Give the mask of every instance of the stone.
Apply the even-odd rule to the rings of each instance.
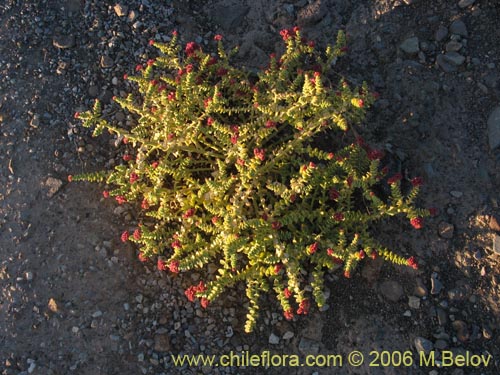
[[[280,337],[273,333],[271,333],[268,340],[269,344],[274,345],[278,345],[280,341]]]
[[[284,339],[282,340],[288,340],[294,337],[294,333],[292,331],[288,331],[284,333],[282,338]]]
[[[117,16],[122,17],[126,16],[128,13],[128,6],[124,5],[120,3],[117,3],[113,8]]]
[[[452,289],[448,291],[448,297],[450,301],[456,302],[463,301],[467,299],[470,293],[470,290],[464,286],[460,287],[457,287]]]
[[[215,22],[219,24],[222,28],[226,30],[230,30],[235,28],[242,24],[244,18],[251,8],[242,4],[236,4],[231,6],[223,5],[216,8],[213,13],[213,18]]]
[[[453,238],[454,232],[454,228],[453,224],[445,222],[440,222],[438,226],[438,232],[439,236],[446,239],[450,239]]]
[[[458,20],[453,21],[451,25],[450,26],[450,33],[466,37],[468,36],[468,32],[465,24],[462,20],[458,19]]]
[[[161,334],[156,334],[154,337],[154,350],[158,352],[167,352],[171,351],[171,345],[169,337],[167,333],[159,333]]]
[[[319,350],[319,346],[320,346],[318,341],[312,340],[304,337],[300,339],[299,346],[299,351],[304,354],[318,354]]]
[[[474,4],[475,2],[475,0],[461,0],[458,2],[458,6],[462,9],[466,8]]]
[[[448,343],[444,340],[437,340],[434,344],[434,348],[435,348],[439,350],[443,350],[447,348],[448,347]]]
[[[451,191],[450,190],[450,195],[451,195],[456,198],[461,198],[463,196],[463,192],[455,190]]]
[[[58,311],[58,306],[56,302],[53,298],[50,298],[48,302],[48,307],[50,311],[55,313],[56,312]]]
[[[101,55],[100,64],[103,69],[104,68],[111,68],[114,64],[114,60],[110,57],[106,55],[102,56]]]
[[[423,297],[427,296],[428,292],[427,288],[424,284],[422,280],[419,278],[417,278],[416,281],[416,285],[414,291],[415,295],[419,297]]]
[[[492,111],[487,120],[488,134],[490,150],[493,150],[499,146],[500,146],[500,105]]]
[[[494,234],[493,241],[493,250],[496,254],[500,255],[500,236],[498,234]]]
[[[419,52],[419,42],[418,37],[412,37],[407,39],[399,46],[401,50],[408,54],[415,54]]]
[[[45,180],[45,185],[48,189],[47,196],[50,198],[54,196],[59,190],[62,187],[63,183],[61,180],[52,177],[48,177],[46,181]]]
[[[447,314],[443,309],[438,307],[436,310],[437,320],[438,318],[438,323],[440,326],[444,326],[447,324],[448,320]]]
[[[443,289],[443,285],[442,284],[437,277],[438,276],[437,273],[434,272],[431,276],[431,294],[434,295],[438,295],[441,291]]]
[[[53,37],[53,45],[57,48],[62,49],[66,49],[71,48],[75,46],[75,36],[73,35],[59,35]]]
[[[420,307],[420,298],[419,298],[415,296],[409,296],[409,300],[408,303],[409,307],[415,309],[419,309]]]
[[[99,90],[98,86],[94,85],[91,85],[88,90],[88,93],[91,98],[96,98],[99,94]]]
[[[389,300],[393,302],[397,302],[403,295],[404,291],[403,292],[403,287],[397,282],[392,280],[388,280],[383,282],[379,285],[379,290],[382,295]]]
[[[445,48],[447,52],[458,52],[463,46],[460,42],[452,40],[453,41],[449,41],[446,45]]]
[[[457,69],[456,65],[453,64],[447,60],[445,58],[444,54],[439,54],[436,58],[436,65],[440,67],[444,72],[449,73],[456,71]]]
[[[455,320],[452,324],[452,326],[456,333],[456,335],[459,341],[464,342],[468,341],[468,340],[470,336],[467,325],[464,321],[460,320]]]
[[[415,347],[419,353],[422,352],[428,353],[432,351],[434,347],[433,342],[422,337],[419,337],[415,338],[414,343]]]
[[[301,27],[310,26],[314,25],[321,21],[324,18],[328,11],[328,9],[325,1],[319,0],[309,1],[309,4],[300,9],[297,14],[297,25]]]
[[[465,60],[465,57],[457,52],[448,52],[443,55],[444,59],[451,64],[457,66],[459,66],[463,64]]]
[[[447,28],[443,26],[439,26],[435,34],[435,39],[437,42],[441,42],[442,41],[447,37],[448,33],[448,32]]]

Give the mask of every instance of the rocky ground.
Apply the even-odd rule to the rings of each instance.
[[[499,158],[500,132],[500,6],[497,0],[389,0],[189,1],[125,0],[119,3],[109,0],[4,0],[0,6],[0,364],[1,374],[213,374],[263,373],[264,369],[173,366],[170,354],[226,354],[231,350],[258,353],[264,350],[287,354],[363,352],[368,359],[371,350],[412,351],[448,350],[493,356],[489,367],[370,367],[368,362],[357,368],[346,364],[340,368],[271,368],[264,371],[271,374],[496,374],[500,372],[500,274]],[[174,278],[136,260],[135,250],[118,242],[122,229],[134,226],[135,215],[131,207],[123,209],[101,199],[101,187],[88,184],[67,184],[66,175],[114,165],[123,153],[112,138],[93,139],[73,118],[73,112],[89,108],[96,97],[109,104],[111,97],[132,90],[121,78],[152,55],[148,39],[165,40],[173,29],[178,29],[183,42],[193,40],[208,47],[214,34],[223,33],[227,44],[242,46],[236,62],[253,69],[266,64],[268,54],[281,47],[278,30],[295,25],[301,26],[305,34],[322,47],[332,40],[340,27],[348,32],[349,54],[339,63],[339,73],[355,84],[366,80],[380,95],[361,131],[367,140],[397,154],[406,177],[422,175],[426,182],[419,201],[423,207],[438,206],[440,215],[427,221],[424,230],[414,231],[405,220],[380,224],[380,240],[404,256],[416,254],[422,267],[417,271],[369,262],[349,280],[330,275],[328,309],[291,323],[284,321],[273,302],[264,300],[265,311],[255,334],[243,334],[244,310],[238,289],[203,310],[187,301],[182,290],[202,275],[195,274]],[[128,121],[125,114],[110,106],[109,113],[117,123]]]

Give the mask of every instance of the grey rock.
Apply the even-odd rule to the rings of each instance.
[[[435,348],[439,350],[443,350],[447,348],[448,347],[448,343],[444,340],[437,340],[434,344],[434,348]]]
[[[453,21],[451,25],[450,26],[450,33],[466,37],[468,36],[468,32],[465,24],[462,20],[458,19],[458,20]]]
[[[399,46],[401,50],[408,54],[415,54],[419,52],[419,42],[418,37],[412,37],[407,39]]]
[[[59,190],[62,187],[63,183],[62,181],[56,178],[50,177],[49,176],[45,182],[45,185],[48,189],[47,196],[50,198],[54,196]]]
[[[282,338],[284,339],[282,340],[288,340],[294,337],[294,332],[290,331],[288,331],[284,333]]]
[[[462,342],[466,342],[469,338],[470,336],[467,325],[464,321],[460,320],[457,320],[452,323],[452,327],[453,327],[456,333],[458,340]]]
[[[464,286],[460,286],[462,287],[457,287],[452,289],[448,291],[448,297],[450,301],[456,302],[463,301],[467,299],[470,293],[470,290]]]
[[[419,298],[415,296],[409,296],[409,300],[408,303],[409,307],[415,309],[419,309],[420,307],[420,298]]]
[[[284,7],[285,11],[291,15],[295,14],[294,13],[294,5],[288,3],[284,3],[286,4],[283,4],[283,9]]]
[[[397,282],[392,280],[388,280],[383,282],[379,285],[379,290],[382,295],[389,300],[393,302],[397,302],[403,295],[404,291],[403,292],[403,287]]]
[[[33,277],[33,272],[29,271],[28,270],[25,274],[25,277],[26,281],[30,282],[31,281],[33,280],[34,276]]]
[[[445,222],[440,222],[438,226],[438,232],[439,236],[446,239],[450,239],[453,238],[454,232],[454,228],[453,224]]]
[[[497,106],[491,113],[488,118],[487,123],[488,131],[489,145],[491,150],[493,150],[499,146],[500,146],[500,106]]]
[[[160,352],[167,352],[171,351],[171,345],[169,337],[167,333],[159,333],[161,334],[156,334],[154,337],[154,350]]]
[[[53,45],[57,48],[62,49],[66,49],[71,48],[75,46],[75,36],[73,35],[59,35],[53,37]]]
[[[463,196],[463,192],[455,190],[451,190],[453,191],[450,191],[450,195],[451,195],[455,198],[461,198]]]
[[[448,34],[448,30],[447,28],[443,26],[439,26],[435,34],[435,39],[437,42],[441,42],[442,41],[446,38]]]
[[[438,295],[441,291],[443,288],[443,286],[441,282],[439,281],[437,273],[434,272],[431,276],[431,294],[434,295]]]
[[[316,24],[322,20],[328,12],[327,6],[325,1],[318,0],[314,1],[310,1],[308,5],[304,6],[303,8],[298,11],[297,18],[297,25],[301,27],[307,26],[311,26]]]
[[[464,62],[465,61],[465,57],[457,52],[448,52],[444,54],[444,59],[451,64],[458,66],[462,65]]]
[[[313,340],[306,338],[302,337],[299,343],[299,351],[304,354],[316,354],[319,352],[319,348],[320,346],[318,341]]]
[[[460,42],[452,40],[446,44],[445,48],[447,52],[458,52],[463,46]]]
[[[414,339],[414,343],[415,347],[419,353],[422,352],[428,353],[433,350],[434,347],[433,342],[422,337],[418,337]]]
[[[439,54],[436,58],[436,63],[444,72],[449,73],[453,72],[457,70],[457,68],[456,66],[445,59],[444,54]]]
[[[418,297],[423,297],[427,296],[428,292],[427,288],[424,284],[423,281],[419,278],[417,278],[416,281],[416,285],[414,291],[415,295],[420,296]]]
[[[447,314],[443,309],[438,307],[436,310],[437,320],[438,318],[438,323],[440,326],[444,326],[447,324],[448,320]]]
[[[280,337],[273,333],[271,333],[268,340],[269,344],[274,345],[278,345],[280,341]]]
[[[100,64],[102,68],[111,68],[114,64],[114,60],[110,57],[106,55],[103,55],[100,60]]]
[[[117,3],[113,8],[117,16],[122,17],[126,16],[128,13],[128,6],[124,5],[120,3]]]
[[[474,4],[475,0],[461,0],[458,2],[458,6],[463,9],[468,7]]]
[[[88,93],[91,98],[96,98],[99,94],[99,90],[98,86],[94,85],[91,85],[88,90]]]
[[[250,8],[241,4],[237,4],[232,6],[225,6],[227,5],[217,7],[213,13],[213,17],[216,23],[218,23],[223,29],[228,30],[233,29],[241,25],[245,16],[249,12]]]
[[[500,255],[500,236],[498,234],[494,234],[493,241],[493,250],[495,253]]]

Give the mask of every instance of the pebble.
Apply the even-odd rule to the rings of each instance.
[[[454,329],[456,333],[458,340],[462,342],[466,342],[469,338],[470,337],[467,325],[464,321],[460,320],[456,320],[451,324]]]
[[[487,121],[488,133],[489,142],[490,150],[493,150],[500,146],[500,106],[496,106],[490,114]]]
[[[447,60],[445,58],[444,54],[439,54],[436,58],[436,63],[444,72],[449,73],[453,72],[457,70],[457,67],[453,64]]]
[[[448,347],[448,343],[444,340],[437,340],[434,344],[434,348],[435,348],[439,350],[443,350],[447,348]]]
[[[102,68],[111,68],[114,64],[114,60],[110,57],[106,55],[102,55],[100,60],[100,64]]]
[[[455,190],[451,191],[450,190],[450,195],[456,198],[461,198],[463,196],[463,192]]]
[[[448,291],[448,297],[450,301],[456,301],[454,302],[466,300],[469,294],[468,289],[464,287],[458,287],[452,289]]]
[[[58,36],[54,36],[53,39],[53,45],[57,48],[62,49],[66,49],[71,48],[75,46],[75,36],[73,35],[67,35],[69,36],[64,35],[60,35]]]
[[[299,343],[299,351],[304,354],[318,354],[320,345],[318,341],[317,341],[306,338],[302,337]]]
[[[443,289],[443,285],[442,284],[439,280],[438,278],[438,274],[434,272],[431,276],[431,294],[434,295],[438,295],[441,291]]]
[[[45,182],[45,185],[48,189],[47,196],[50,198],[54,196],[59,190],[62,187],[63,183],[62,181],[56,178],[52,177],[48,177]]]
[[[128,13],[128,6],[119,3],[114,6],[114,10],[117,16],[122,17],[126,16]]]
[[[443,26],[439,26],[435,34],[435,40],[438,42],[440,42],[444,40],[448,35],[448,30],[447,28]]]
[[[408,303],[409,307],[415,309],[419,309],[420,307],[420,298],[419,298],[415,296],[409,296],[409,300]]]
[[[450,239],[453,238],[454,232],[454,228],[453,224],[445,222],[440,222],[438,226],[438,232],[439,236],[446,239]]]
[[[280,337],[273,333],[271,333],[268,340],[269,344],[274,345],[278,345],[280,341]]]
[[[283,335],[283,340],[288,340],[294,337],[294,333],[291,331],[286,331]]]
[[[92,314],[93,319],[94,318],[98,318],[102,316],[103,315],[102,311],[98,310],[96,311]]]
[[[500,255],[500,235],[499,235],[495,233],[493,239],[493,250],[495,253]]]
[[[448,320],[447,314],[446,313],[443,309],[438,307],[436,310],[437,320],[438,318],[438,323],[440,326],[444,326],[447,324]]]
[[[422,352],[428,353],[432,351],[434,347],[433,343],[429,340],[422,337],[419,337],[415,338],[414,343],[415,347],[419,353]]]
[[[382,295],[389,300],[393,302],[397,302],[403,295],[404,294],[403,287],[396,281],[390,280],[386,280],[388,281],[383,281],[379,286],[379,290]]]
[[[26,281],[30,282],[31,280],[32,282],[34,275],[33,277],[33,272],[29,271],[25,273],[25,277]]]
[[[475,2],[475,0],[461,0],[458,2],[458,6],[462,9],[466,8],[474,4]]]
[[[416,295],[419,297],[423,297],[427,296],[428,292],[428,291],[422,280],[419,278],[417,278],[416,281],[416,285],[414,291],[415,295]]]
[[[465,57],[457,52],[448,52],[443,55],[443,56],[445,60],[451,64],[456,65],[454,66],[459,66],[463,64],[465,60]]]
[[[88,93],[91,98],[96,98],[99,94],[99,90],[98,86],[92,85],[91,85],[88,90]]]
[[[401,43],[400,48],[402,50],[406,53],[409,54],[415,54],[419,52],[419,42],[418,37],[412,37],[407,39]]]
[[[453,21],[450,26],[450,33],[466,37],[468,36],[468,32],[465,24],[462,20],[458,19],[458,20]]]
[[[452,40],[446,44],[445,48],[447,52],[458,52],[463,46],[460,42]]]
[[[171,345],[169,335],[166,333],[159,333],[154,336],[154,345],[153,349],[158,352],[167,352],[171,351]]]

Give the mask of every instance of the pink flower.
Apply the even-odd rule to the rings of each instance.
[[[133,171],[130,175],[129,180],[131,184],[135,183],[139,178],[139,176],[134,172]]]
[[[154,40],[150,39],[152,40],[149,40],[149,44],[148,42],[149,46],[153,46],[154,44]]]
[[[154,65],[155,61],[155,59],[150,59],[147,61],[147,65],[150,66]]]
[[[347,278],[351,278],[351,274],[349,270],[345,270],[347,271],[344,271],[344,277]]]
[[[121,195],[119,195],[115,197],[115,199],[120,205],[127,202],[127,199],[123,196]]]
[[[157,269],[160,271],[166,271],[168,267],[167,266],[166,262],[164,260],[160,259],[158,259],[157,264]]]
[[[316,252],[318,248],[318,243],[316,242],[312,244],[311,244],[308,249],[309,254],[313,254],[316,253]]]
[[[144,68],[143,67],[141,64],[138,64],[137,66],[136,64],[135,71],[140,71]]]
[[[416,229],[421,229],[423,226],[423,218],[421,217],[415,217],[410,220],[410,224]]]
[[[217,34],[214,36],[214,40],[217,41],[221,41],[223,38],[223,36],[219,34]]]
[[[203,281],[200,281],[198,285],[196,287],[196,291],[202,293],[206,291],[207,290],[206,286]]]
[[[407,259],[407,265],[413,268],[414,269],[418,269],[418,264],[415,257],[413,256]]]
[[[80,113],[79,112],[75,112],[74,114],[74,118],[77,119],[80,117]]]
[[[214,119],[210,117],[207,119],[207,125],[210,126],[214,123]]]
[[[400,181],[402,178],[402,177],[401,173],[398,173],[393,176],[389,178],[387,182],[391,185],[396,183]]]
[[[197,51],[201,50],[200,46],[197,43],[193,42],[188,42],[185,48],[185,52],[188,57],[193,55]]]
[[[414,177],[411,181],[411,182],[414,187],[418,187],[422,185],[423,183],[423,178],[421,177]]]
[[[176,95],[175,92],[171,91],[167,96],[167,98],[170,102],[171,101],[175,100]]]
[[[178,34],[177,30],[173,30],[172,33],[173,36],[176,37],[178,36]]]
[[[334,252],[334,250],[330,248],[327,248],[326,252],[328,256],[333,256]]]
[[[288,299],[289,298],[292,296],[292,292],[287,288],[286,287],[283,291],[284,297]]]
[[[211,220],[214,225],[219,221],[219,217],[217,216],[213,216]]]
[[[141,203],[141,208],[145,210],[149,209],[149,207],[150,207],[148,202],[146,198],[144,198]]]
[[[129,238],[129,234],[128,231],[124,231],[121,235],[121,241],[125,243],[126,242],[127,242]]]
[[[194,302],[195,298],[196,298],[196,294],[197,290],[195,286],[191,286],[187,289],[186,289],[184,293],[187,298],[190,302]]]
[[[233,134],[235,135],[232,135],[230,139],[231,143],[235,145],[236,144],[238,139],[238,135],[237,134]]]
[[[192,64],[188,64],[186,67],[186,72],[188,73],[192,72],[194,68]]]
[[[123,158],[124,161],[130,161],[132,158],[133,157],[129,154],[124,154],[122,158]]]
[[[241,159],[237,159],[236,163],[241,166],[244,166],[245,164],[245,160]]]
[[[265,159],[265,150],[263,149],[256,148],[255,147],[254,152],[255,157],[261,161],[264,161]]]
[[[175,260],[173,260],[168,267],[169,267],[169,270],[173,273],[179,273],[179,261]]]

